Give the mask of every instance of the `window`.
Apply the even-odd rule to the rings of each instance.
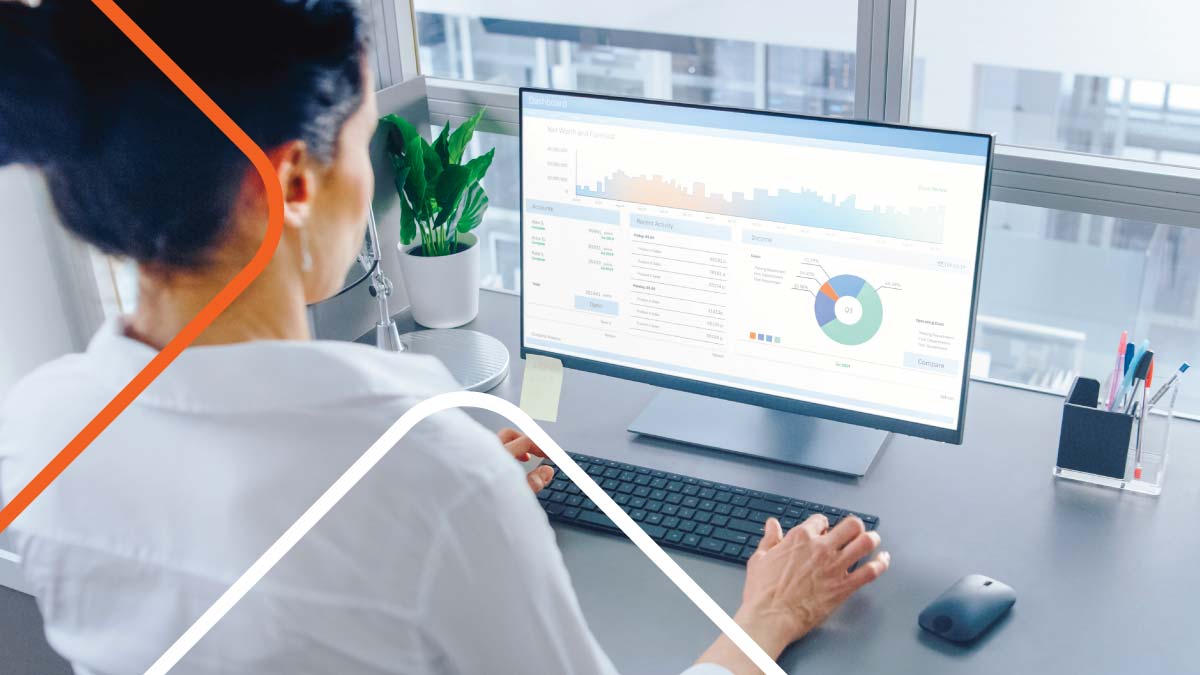
[[[994,202],[990,206],[977,329],[974,376],[1065,392],[1077,374],[1101,378],[1112,366],[1115,344],[1124,329],[1138,340],[1149,338],[1163,373],[1173,371],[1182,360],[1197,360],[1196,345],[1200,345],[1200,268],[1192,262],[1200,252],[1200,230],[1188,228]],[[1180,410],[1200,413],[1200,392],[1184,386],[1179,399]]]
[[[619,0],[599,10],[575,3],[412,0],[421,72],[431,76],[431,121],[457,123],[485,103],[490,110],[477,150],[497,146],[497,160],[486,181],[493,206],[481,229],[485,285],[510,291],[519,288],[516,86],[526,85],[977,130],[998,135],[980,308],[976,376],[1062,392],[1076,373],[1102,377],[1110,366],[1112,345],[1122,329],[1151,339],[1166,369],[1200,356],[1200,266],[1192,264],[1200,250],[1200,71],[1182,55],[1194,52],[1191,27],[1200,22],[1200,4],[1181,0],[1064,0],[1051,4],[1032,0],[866,0],[838,3],[776,3],[746,0],[732,13],[724,2],[687,2],[687,13],[661,4]],[[1200,393],[1184,387],[1180,408],[1200,416]]]
[[[1200,22],[1200,5],[1183,0],[1130,3],[1119,0],[1061,0],[1050,3],[1028,0],[962,2],[958,0],[920,0],[916,18],[915,47],[920,83],[914,86],[912,117],[913,122],[996,133],[1000,143],[1057,149],[1200,167],[1200,67],[1181,55],[1195,53],[1194,36],[1182,28]]]
[[[621,0],[600,6],[574,3],[463,3],[444,0],[415,0],[421,71],[434,76],[516,86],[534,86],[711,104],[774,109],[821,115],[851,116],[854,112],[857,4],[853,3],[773,3],[751,0],[732,12],[724,3],[704,2],[665,8],[657,3]]]

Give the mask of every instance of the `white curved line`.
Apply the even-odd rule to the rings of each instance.
[[[611,499],[527,413],[506,400],[487,394],[472,392],[452,392],[430,398],[409,409],[304,512],[146,671],[144,675],[165,675],[254,587],[415,425],[431,415],[452,408],[481,408],[505,417],[533,440],[546,454],[633,542],[759,669],[773,675],[786,674],[731,617]]]

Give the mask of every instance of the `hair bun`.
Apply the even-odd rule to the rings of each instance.
[[[42,166],[71,155],[78,146],[81,132],[75,120],[79,117],[80,87],[62,60],[55,36],[54,24],[62,3],[52,1],[37,9],[0,0],[0,167],[16,163]]]

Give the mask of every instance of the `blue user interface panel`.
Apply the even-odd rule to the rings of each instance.
[[[609,98],[523,91],[521,104],[522,166],[523,345],[530,349],[948,430],[960,424],[991,142],[988,136]]]

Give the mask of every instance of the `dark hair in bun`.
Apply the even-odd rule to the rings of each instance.
[[[85,0],[46,0],[36,9],[0,1],[0,167],[16,163],[40,167],[45,175],[55,204],[65,226],[106,253],[174,267],[198,266],[224,231],[249,161],[92,3]],[[261,147],[268,149],[298,138],[321,161],[332,159],[341,126],[362,105],[366,32],[356,0],[123,0],[120,7]]]

